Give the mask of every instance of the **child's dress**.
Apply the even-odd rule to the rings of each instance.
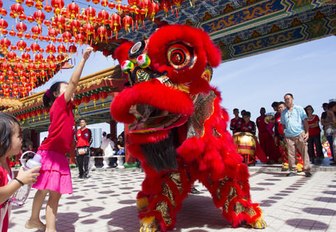
[[[41,155],[41,165],[40,174],[36,182],[32,187],[41,190],[49,190],[58,192],[62,194],[68,193],[69,194],[73,192],[72,186],[71,175],[68,161],[66,155],[70,150],[73,139],[74,127],[74,123],[73,106],[71,102],[66,102],[63,94],[55,99],[50,111],[50,125],[48,131],[48,135],[39,148],[37,153]]]
[[[1,204],[0,205],[0,232],[6,232],[8,231],[9,219],[11,207],[10,201],[8,199],[7,201]],[[7,185],[9,181],[10,181],[12,177],[12,173],[8,173],[7,170],[0,166],[0,185],[1,187]],[[7,159],[8,167],[9,165],[9,159]]]

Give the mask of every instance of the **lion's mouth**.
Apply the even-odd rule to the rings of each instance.
[[[161,110],[149,105],[140,104],[134,105],[130,108],[130,113],[133,114],[136,118],[135,122],[129,125],[129,133],[147,133],[159,131],[164,130],[168,130],[182,125],[186,122],[188,117],[184,115],[180,114],[171,113],[166,110]]]

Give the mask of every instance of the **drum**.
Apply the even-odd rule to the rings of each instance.
[[[233,137],[234,141],[237,146],[238,153],[242,155],[244,159],[244,162],[249,165],[251,164],[255,164],[255,160],[256,143],[255,136],[252,134],[248,132],[238,132],[233,135]]]

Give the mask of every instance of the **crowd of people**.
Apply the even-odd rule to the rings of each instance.
[[[310,105],[304,107],[294,104],[294,97],[290,92],[284,95],[284,101],[274,102],[271,105],[275,112],[266,114],[265,107],[260,107],[260,116],[256,119],[256,123],[251,120],[251,113],[245,110],[241,110],[241,118],[239,115],[239,109],[233,109],[233,117],[230,122],[230,129],[234,135],[244,132],[255,135],[258,130],[258,137],[254,136],[260,146],[267,157],[267,163],[283,163],[283,170],[289,170],[289,176],[295,175],[295,171],[301,171],[301,166],[307,177],[311,176],[310,169],[310,164],[321,164],[325,156],[323,150],[321,133],[325,137],[329,145],[331,153],[331,160],[330,165],[336,165],[335,153],[336,145],[336,99],[332,99],[327,103],[322,104],[324,111],[320,117],[314,113],[314,108]],[[321,131],[320,123],[323,129]]]

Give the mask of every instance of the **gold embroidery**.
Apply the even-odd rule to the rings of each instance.
[[[163,218],[165,223],[168,225],[172,223],[172,220],[169,214],[168,210],[168,206],[166,202],[161,202],[156,205],[156,210],[161,212],[162,218]]]

